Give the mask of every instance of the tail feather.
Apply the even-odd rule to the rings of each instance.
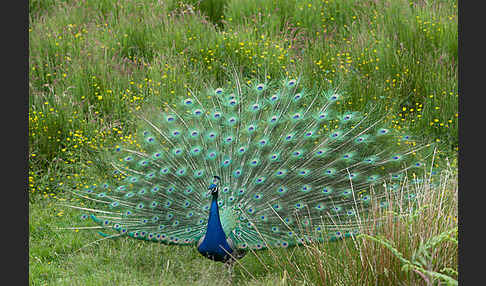
[[[101,225],[110,225],[119,234],[147,240],[181,244],[196,243],[204,233],[208,216],[210,199],[206,191],[214,174],[222,178],[219,202],[222,226],[238,248],[262,249],[270,245],[284,247],[301,243],[307,240],[332,240],[340,237],[352,235],[369,223],[366,213],[374,199],[385,208],[385,193],[409,192],[398,187],[408,172],[423,172],[427,155],[421,155],[430,146],[418,144],[407,135],[385,128],[381,119],[372,119],[373,109],[365,113],[340,111],[339,103],[343,95],[336,89],[320,92],[299,88],[299,80],[286,80],[281,83],[264,83],[244,86],[237,81],[235,87],[210,89],[205,93],[198,94],[192,93],[177,106],[165,105],[161,111],[154,109],[142,115],[139,137],[131,145],[114,147],[112,162],[117,180],[111,183],[76,191],[78,195],[107,207],[106,218],[94,220]],[[296,229],[312,227],[312,231],[305,237],[296,234]],[[100,211],[85,207],[85,211]]]

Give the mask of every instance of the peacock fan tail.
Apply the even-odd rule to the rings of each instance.
[[[154,109],[140,116],[142,124],[135,144],[117,145],[112,152],[111,162],[116,180],[73,191],[76,195],[91,201],[92,207],[72,206],[92,214],[83,214],[82,218],[93,218],[105,237],[126,236],[143,240],[168,244],[195,245],[204,256],[219,261],[225,261],[232,257],[240,257],[248,250],[293,246],[310,241],[334,240],[352,235],[372,224],[372,219],[367,216],[373,200],[381,207],[388,207],[387,193],[401,192],[402,204],[414,199],[415,195],[411,189],[401,187],[401,182],[412,174],[424,173],[427,145],[416,144],[410,137],[390,128],[385,128],[382,120],[371,119],[372,112],[340,112],[336,104],[343,96],[336,88],[315,93],[299,87],[299,81],[292,79],[273,83],[250,84],[240,85],[237,80],[236,87],[211,89],[185,98],[176,107],[167,105],[158,110]]]

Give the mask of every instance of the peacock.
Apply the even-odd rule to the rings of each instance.
[[[408,135],[386,126],[383,116],[377,117],[372,108],[365,112],[347,111],[342,104],[347,95],[337,87],[325,89],[305,88],[299,79],[286,78],[276,81],[261,81],[252,80],[242,83],[237,77],[234,83],[221,87],[209,87],[198,93],[190,91],[188,96],[175,104],[165,104],[140,113],[140,123],[134,141],[114,146],[108,156],[113,179],[72,191],[75,195],[90,202],[86,205],[71,206],[82,211],[81,218],[93,220],[104,239],[125,236],[141,240],[172,245],[192,245],[204,256],[212,260],[227,263],[243,257],[247,252],[275,247],[285,248],[311,242],[333,241],[352,236],[372,224],[366,215],[374,204],[384,208],[388,206],[387,194],[401,192],[401,204],[413,201],[416,195],[413,191],[404,191],[400,184],[413,174],[418,176],[425,168],[423,151],[431,144],[419,144]]]

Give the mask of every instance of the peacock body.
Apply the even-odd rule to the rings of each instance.
[[[311,241],[333,240],[352,235],[368,222],[365,215],[373,200],[386,207],[385,193],[399,189],[400,182],[412,168],[417,172],[424,167],[417,155],[423,146],[416,145],[408,136],[383,127],[380,120],[372,119],[371,113],[339,112],[338,103],[342,96],[336,89],[314,92],[299,87],[299,81],[291,79],[273,83],[249,84],[241,85],[237,80],[235,87],[211,89],[199,94],[192,94],[175,107],[168,105],[141,116],[142,126],[136,143],[115,147],[111,162],[116,180],[75,191],[76,194],[95,203],[96,207],[77,207],[94,214],[83,214],[83,218],[91,217],[103,230],[101,234],[109,238],[123,236],[166,244],[195,245],[200,253],[213,260],[222,261],[242,257],[247,249],[257,250],[272,247],[287,247]],[[412,199],[414,194],[406,194],[405,200]]]

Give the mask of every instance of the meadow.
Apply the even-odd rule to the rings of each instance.
[[[29,0],[29,149],[28,160],[29,228],[29,279],[31,285],[213,285],[216,280],[222,284],[247,285],[453,285],[457,279],[457,186],[458,56],[457,1],[351,0],[312,0],[294,1],[257,0],[161,1],[135,0]],[[378,106],[392,128],[408,131],[425,142],[434,142],[437,147],[436,167],[443,170],[440,183],[437,187],[416,186],[426,194],[416,214],[397,220],[390,219],[383,230],[339,242],[310,245],[289,250],[277,250],[247,255],[230,273],[222,265],[205,259],[193,248],[168,246],[125,239],[110,240],[89,244],[99,238],[95,232],[56,229],[74,225],[80,213],[61,206],[76,199],[66,191],[83,187],[106,174],[100,151],[119,142],[132,142],[137,125],[136,114],[147,107],[178,103],[189,91],[230,84],[234,71],[247,83],[298,77],[306,87],[338,87],[348,95],[340,102],[342,110],[366,110]]]

